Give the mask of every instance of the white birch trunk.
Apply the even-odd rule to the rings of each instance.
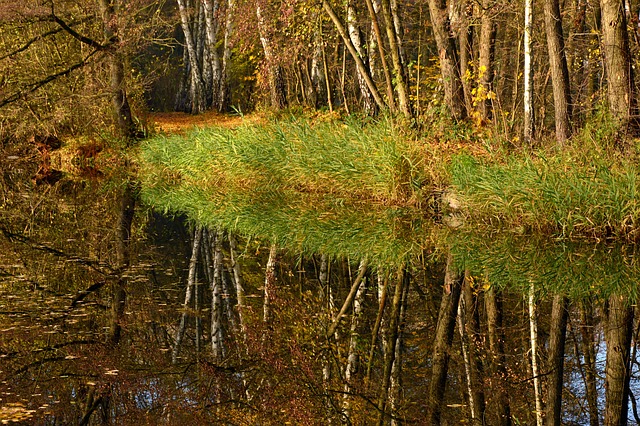
[[[533,141],[534,127],[533,89],[532,46],[533,22],[533,0],[525,0],[525,6],[524,45],[524,141],[529,144]]]
[[[184,0],[177,0],[178,3],[182,29],[185,37],[186,48],[189,60],[190,72],[190,85],[189,89],[190,97],[190,113],[199,113],[205,110],[204,87],[201,72],[201,65],[198,60],[196,41],[192,33],[189,18],[189,12]]]
[[[217,16],[219,8],[219,4],[218,0],[203,0],[204,17],[206,29],[206,37],[205,60],[210,70],[207,81],[207,85],[209,89],[208,97],[215,106],[219,98],[220,94],[221,74],[222,74],[220,60],[218,52],[216,48],[218,29],[218,20]]]
[[[330,393],[332,374],[330,357],[327,350],[323,354],[323,367],[322,372],[323,384],[325,395],[324,401],[325,407],[326,422],[329,426],[333,424],[334,403]],[[319,275],[319,280],[321,288],[326,296],[326,303],[325,308],[327,312],[327,318],[331,319],[333,315],[334,306],[332,293],[329,281],[329,263],[327,255],[321,255]]]
[[[460,297],[458,307],[458,326],[461,339],[461,346],[465,370],[470,413],[472,419],[476,419],[477,414],[475,411],[474,396],[472,386],[471,369],[469,353],[469,344],[465,326],[467,320],[466,317],[466,303],[464,297]]]
[[[347,5],[347,27],[350,39],[358,55],[366,66],[368,61],[368,54],[363,45],[360,29],[357,23],[357,17],[354,0],[348,0]],[[361,71],[357,68],[357,77],[358,83],[363,99],[365,112],[370,115],[374,115],[377,111],[376,104],[366,82],[365,77]]]
[[[266,266],[265,271],[264,296],[263,305],[263,322],[268,324],[271,319],[271,305],[275,284],[276,277],[275,268],[277,260],[277,249],[275,244],[272,244],[270,249],[269,256]]]
[[[231,36],[233,28],[233,20],[235,9],[235,0],[227,0],[227,6],[226,10],[223,47],[222,60],[222,67],[220,79],[220,83],[219,98],[217,102],[217,107],[219,112],[225,112],[228,108],[231,101],[231,96],[227,79],[228,79],[228,70],[230,66],[231,48]]]
[[[529,309],[530,338],[531,348],[531,363],[534,388],[534,392],[536,412],[536,422],[537,426],[542,426],[542,417],[543,413],[542,409],[541,390],[541,383],[539,375],[539,371],[537,357],[537,340],[538,336],[535,299],[535,288],[532,282],[529,291],[528,305]]]
[[[393,416],[391,420],[391,426],[398,426],[403,423],[398,420],[397,414],[400,407],[402,384],[402,355],[404,343],[404,320],[406,313],[406,307],[409,289],[409,284],[403,286],[403,291],[402,300],[400,308],[398,331],[398,335],[396,341],[395,355],[391,373],[390,398],[390,406]]]
[[[359,356],[357,350],[357,345],[359,337],[358,330],[360,321],[359,320],[362,313],[363,302],[366,291],[366,285],[363,279],[360,284],[353,303],[353,314],[351,323],[347,362],[345,369],[345,380],[343,404],[343,410],[346,417],[350,418],[350,405],[351,399],[350,394],[352,389],[351,386],[353,378],[358,366],[359,360]]]
[[[229,234],[231,265],[233,273],[236,293],[237,303],[238,318],[240,330],[242,334],[242,341],[244,346],[244,350],[246,353],[246,321],[244,316],[246,307],[246,301],[244,287],[244,281],[238,260],[236,251],[237,249],[237,243],[233,235]]]
[[[211,345],[214,358],[218,361],[224,359],[224,350],[222,316],[222,311],[223,307],[222,300],[222,291],[223,259],[222,254],[217,236],[211,240],[213,248],[213,262],[214,268],[213,279],[211,283],[212,300],[211,301]]]
[[[174,345],[172,353],[172,363],[176,364],[181,343],[185,332],[187,316],[187,311],[192,295],[192,288],[196,285],[197,277],[197,262],[199,251],[202,234],[202,228],[197,226],[194,235],[194,239],[192,247],[192,254],[190,259],[185,298],[183,306],[183,311],[178,329],[176,331],[174,341]]]

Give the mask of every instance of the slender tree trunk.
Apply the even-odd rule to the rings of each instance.
[[[572,132],[571,123],[571,98],[569,74],[566,57],[559,0],[544,0],[544,10],[546,34],[553,89],[555,113],[556,140],[561,147],[566,140],[570,138]]]
[[[457,311],[464,275],[459,273],[453,263],[453,256],[449,254],[447,261],[443,294],[437,321],[432,359],[432,370],[428,393],[427,410],[427,424],[434,426],[440,425],[441,415],[441,409],[443,405],[448,373],[448,365],[451,347],[454,335]]]
[[[343,40],[346,47],[356,64],[357,69],[362,76],[375,101],[378,108],[383,109],[385,108],[385,104],[380,96],[375,84],[372,79],[369,71],[359,55],[342,23],[327,0],[323,0],[322,3],[323,7],[330,17]]]
[[[402,267],[398,273],[392,306],[391,315],[387,332],[387,344],[385,350],[385,360],[383,376],[377,405],[378,411],[378,425],[383,426],[387,414],[386,409],[391,379],[393,364],[395,360],[396,348],[399,332],[399,323],[401,308],[402,296],[404,291],[404,287],[408,284],[408,274],[405,267]]]
[[[604,331],[607,348],[605,375],[605,397],[606,401],[604,419],[604,426],[627,426],[628,416],[630,369],[630,347],[633,328],[633,308],[626,297],[619,295],[612,295],[605,304],[604,315]]]
[[[474,35],[473,26],[471,25],[472,13],[474,6],[471,1],[461,0],[455,3],[455,6],[449,8],[449,19],[454,30],[454,34],[458,40],[459,50],[459,61],[461,81],[463,88],[464,98],[467,115],[471,115],[473,108],[473,102],[471,93],[474,82],[469,78],[471,75],[471,65],[473,62],[473,49]]]
[[[607,80],[607,93],[609,108],[612,116],[621,125],[626,125],[632,113],[634,92],[633,87],[633,78],[628,38],[626,16],[623,0],[600,0],[602,19],[602,44]]]
[[[391,111],[395,112],[396,108],[392,80],[384,49],[384,43],[378,23],[376,9],[373,4],[372,0],[366,0],[366,3],[372,25],[372,34],[375,38],[375,43],[378,49],[378,53],[383,74],[385,78],[387,97],[387,102]],[[374,55],[372,51],[370,55]],[[374,44],[372,41],[370,45]]]
[[[343,410],[346,416],[350,419],[351,405],[351,393],[355,375],[359,365],[359,355],[357,349],[358,342],[360,339],[359,331],[364,301],[364,297],[366,293],[366,280],[362,280],[356,293],[353,303],[353,311],[350,329],[349,344],[347,358],[347,362],[344,373],[345,379],[343,405]]]
[[[202,236],[202,229],[199,225],[194,232],[194,237],[192,245],[192,252],[189,265],[188,275],[185,296],[185,300],[183,306],[183,312],[181,316],[180,324],[176,330],[172,355],[172,363],[176,364],[184,333],[186,328],[187,312],[192,295],[192,290],[197,281],[197,263]]]
[[[324,402],[326,421],[327,425],[332,425],[336,406],[334,400],[330,391],[331,387],[332,374],[331,363],[331,354],[330,356],[331,346],[329,341],[327,347],[323,353],[323,367],[322,371],[324,395]],[[331,294],[331,289],[329,279],[329,265],[328,256],[323,254],[320,260],[320,268],[318,277],[321,288],[326,300],[325,306],[327,318],[332,318],[333,314],[333,306]]]
[[[267,324],[271,323],[271,305],[275,290],[276,280],[276,271],[275,269],[277,261],[277,248],[275,244],[272,244],[270,248],[269,257],[266,265],[265,272],[264,294],[263,309],[263,322]]]
[[[208,87],[207,97],[209,100],[208,105],[212,105],[215,109],[219,109],[220,94],[222,82],[222,67],[216,46],[218,41],[218,22],[219,4],[218,0],[203,0],[203,9],[206,37],[206,42],[204,45],[204,52],[205,62],[208,66],[210,76],[205,77],[205,83]]]
[[[509,395],[504,344],[504,339],[502,331],[502,304],[493,285],[485,292],[484,296],[487,319],[487,324],[491,358],[491,362],[495,386],[491,387],[497,396],[497,415],[498,421],[497,426],[511,426],[512,422],[511,419]]]
[[[201,113],[206,109],[206,105],[204,85],[201,72],[201,66],[197,54],[198,50],[194,36],[192,33],[189,17],[189,11],[186,6],[185,0],[177,0],[178,3],[182,29],[185,37],[185,48],[188,54],[190,75],[189,86],[189,101],[188,112],[195,114]]]
[[[534,388],[535,410],[536,422],[537,426],[542,426],[543,417],[542,419],[543,412],[541,393],[541,382],[538,364],[538,339],[537,316],[537,308],[535,300],[535,286],[531,283],[528,300],[529,314],[530,337],[531,351],[531,368]]]
[[[325,70],[324,63],[325,54],[324,53],[324,40],[322,32],[322,19],[318,17],[316,26],[314,30],[314,48],[311,63],[311,81],[315,95],[315,101],[314,105],[316,109],[320,108],[327,105],[329,96],[327,84],[327,80],[328,76]]]
[[[483,367],[478,351],[480,342],[479,335],[480,331],[479,316],[477,308],[476,298],[473,293],[470,279],[465,279],[459,303],[458,311],[459,329],[467,379],[469,401],[472,423],[478,425],[483,425],[485,416],[485,400],[483,388]]]
[[[214,359],[219,362],[224,358],[225,352],[223,322],[223,307],[222,296],[223,291],[224,267],[223,258],[220,241],[220,234],[216,232],[216,235],[210,235],[207,242],[211,248],[213,253],[213,279],[210,285],[210,289],[212,293],[211,306],[211,346]]]
[[[456,40],[452,32],[448,13],[447,6],[444,0],[428,0],[429,7],[435,40],[439,54],[440,66],[444,90],[445,102],[451,112],[454,119],[459,121],[466,118],[466,108],[465,108],[463,87],[460,72],[458,51],[456,45]]]
[[[398,426],[401,424],[399,412],[402,396],[401,392],[402,388],[402,356],[404,349],[404,322],[406,313],[409,288],[409,274],[405,273],[406,282],[403,288],[403,292],[400,309],[399,318],[397,338],[395,349],[395,355],[391,373],[390,393],[389,397],[390,401],[390,409],[392,417],[391,422],[391,426]]]
[[[525,0],[524,47],[524,142],[530,145],[533,141],[535,128],[534,127],[535,120],[534,113],[533,90],[533,58],[532,54],[533,32],[533,0]]]
[[[479,59],[478,78],[484,93],[480,98],[479,103],[481,118],[486,121],[490,121],[493,117],[492,96],[493,92],[494,66],[496,27],[495,20],[492,15],[495,13],[495,0],[482,0],[480,32],[479,49]]]
[[[595,322],[593,316],[593,309],[591,301],[587,300],[582,303],[580,310],[582,343],[582,350],[584,359],[585,381],[585,389],[589,410],[590,426],[599,426],[598,392],[597,387],[596,355],[594,350],[595,340],[594,332]]]
[[[407,73],[401,60],[400,51],[400,43],[397,38],[393,18],[391,14],[391,9],[390,0],[381,0],[383,16],[385,21],[385,28],[387,33],[387,37],[394,70],[394,79],[396,82],[396,88],[398,95],[398,104],[401,112],[406,118],[411,118],[413,114],[411,108],[407,79]]]
[[[227,4],[225,16],[224,37],[222,52],[222,66],[220,78],[220,83],[219,96],[217,102],[214,102],[219,112],[225,112],[229,110],[231,102],[231,89],[229,86],[229,73],[231,53],[232,48],[231,43],[231,39],[233,28],[233,22],[235,10],[235,0],[227,0]]]
[[[268,32],[267,26],[262,8],[259,4],[256,9],[260,39],[262,45],[266,63],[268,75],[271,98],[271,106],[276,109],[283,109],[288,105],[286,89],[286,84],[283,73],[284,72],[273,51],[272,42]]]
[[[384,277],[379,269],[378,274],[378,295],[379,303],[378,312],[372,332],[366,375],[366,382],[369,383],[371,378],[371,373],[378,335],[380,331],[385,307],[386,305],[387,293],[389,278],[385,272]]]
[[[352,285],[350,292],[347,296],[339,313],[337,314],[329,328],[327,335],[330,338],[335,333],[337,329],[341,319],[349,308],[355,297],[358,289],[360,285],[364,278],[366,272],[368,268],[368,260],[365,258],[360,261],[360,263],[357,276]]]
[[[234,234],[229,233],[231,268],[233,272],[236,293],[237,301],[237,307],[239,324],[242,335],[242,340],[245,352],[247,351],[246,344],[246,327],[245,310],[247,309],[244,286],[244,280],[239,262],[238,261],[237,248],[237,244]]]
[[[569,300],[562,295],[558,294],[553,297],[549,343],[547,358],[547,364],[548,378],[547,389],[546,424],[548,426],[562,426],[562,421],[561,417],[562,409],[562,392],[564,380],[564,367],[565,347]]]
[[[368,54],[362,39],[363,38],[358,22],[357,12],[355,7],[354,0],[347,0],[347,27],[350,39],[353,46],[367,69],[370,70],[368,63]],[[366,76],[357,67],[357,78],[364,105],[364,109],[367,114],[372,116],[377,114],[378,109],[374,98],[371,91],[368,86],[366,80]]]

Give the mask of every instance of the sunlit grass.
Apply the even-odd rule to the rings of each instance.
[[[636,157],[614,146],[612,133],[602,127],[580,135],[565,149],[504,149],[504,142],[481,138],[469,132],[458,132],[460,140],[430,135],[421,140],[389,119],[367,124],[354,120],[325,120],[311,124],[303,119],[294,118],[275,122],[196,130],[185,135],[159,136],[143,143],[140,150],[139,167],[143,201],[166,212],[185,213],[191,220],[214,227],[220,227],[271,241],[290,248],[341,256],[362,257],[366,255],[391,262],[413,255],[431,244],[439,213],[448,214],[447,206],[438,206],[443,189],[459,201],[458,214],[465,229],[508,228],[527,234],[535,233],[555,238],[636,239],[636,226],[640,213],[637,190],[638,171]]]
[[[195,131],[185,136],[158,137],[147,142],[141,147],[140,164],[143,199],[151,205],[169,212],[183,213],[196,222],[270,240],[286,247],[338,256],[368,257],[391,263],[398,262],[424,244],[422,232],[410,216],[420,213],[413,208],[425,182],[419,167],[421,160],[420,151],[414,142],[399,136],[390,123],[365,126],[356,122],[322,122],[311,126],[304,122],[292,120],[258,126],[242,126],[236,129],[214,128]]]
[[[507,228],[520,227],[537,232],[552,233],[556,236],[605,238],[614,236],[620,238],[635,239],[637,230],[636,224],[640,216],[640,204],[638,198],[638,168],[634,161],[598,156],[576,156],[571,152],[562,152],[548,157],[543,155],[518,157],[514,156],[501,163],[493,163],[466,156],[457,156],[451,166],[452,183],[456,191],[463,196],[463,201],[471,221],[498,224]]]

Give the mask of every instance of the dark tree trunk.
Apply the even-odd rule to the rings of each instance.
[[[584,359],[585,381],[585,389],[589,410],[590,426],[599,426],[598,395],[596,377],[596,357],[594,348],[595,342],[594,330],[595,324],[593,316],[593,308],[590,300],[584,301],[580,309],[582,344],[582,350]]]
[[[495,13],[494,0],[482,0],[479,48],[479,63],[478,74],[479,82],[482,88],[482,95],[479,100],[480,114],[483,120],[488,121],[493,118],[492,98],[489,94],[493,92],[494,66],[496,27],[495,20],[492,15]]]
[[[474,294],[474,290],[471,286],[471,280],[464,280],[461,298],[461,306],[464,306],[465,316],[465,333],[469,340],[468,352],[471,382],[470,386],[472,394],[473,408],[473,424],[480,425],[484,424],[485,415],[484,374],[484,369],[480,355],[482,340],[480,336],[480,322],[478,304],[478,296]]]
[[[614,119],[621,125],[627,125],[631,114],[633,103],[633,81],[627,29],[626,15],[623,0],[600,0],[601,9],[602,43],[607,81],[609,109]]]
[[[547,358],[547,371],[549,379],[547,384],[548,394],[546,409],[546,422],[547,426],[561,426],[562,393],[563,385],[564,361],[567,323],[568,315],[568,299],[562,295],[555,295],[553,300],[550,329],[549,344]]]
[[[502,304],[495,288],[492,285],[485,293],[484,297],[487,320],[492,370],[494,381],[492,388],[493,393],[497,396],[497,426],[511,426],[512,422],[511,419],[509,394],[504,346],[504,338],[502,330]]]
[[[112,103],[116,120],[117,130],[117,134],[121,137],[128,140],[135,138],[136,130],[126,92],[125,83],[124,58],[116,47],[108,54],[108,59],[110,71],[110,86]],[[114,2],[109,0],[100,0],[99,3],[104,29],[105,38],[111,42],[114,46],[118,46],[119,42],[118,37],[118,22]]]
[[[559,0],[545,0],[544,5],[545,27],[553,89],[555,112],[555,124],[556,138],[559,145],[563,145],[566,140],[570,138],[572,132],[571,123],[571,98],[569,74],[566,59]]]
[[[117,239],[116,244],[117,266],[121,274],[113,286],[113,294],[111,310],[111,321],[108,338],[111,344],[117,345],[120,342],[122,326],[121,325],[124,314],[126,299],[126,289],[128,281],[126,277],[126,271],[130,265],[130,242],[131,230],[135,209],[136,198],[134,186],[128,181],[121,196],[119,215],[117,227]]]
[[[456,40],[451,31],[447,6],[444,0],[429,0],[429,7],[433,30],[439,55],[441,71],[443,82],[445,101],[455,120],[462,120],[466,118],[466,108],[465,108],[463,87],[460,73],[458,51],[456,45]]]
[[[453,263],[453,257],[448,255],[444,287],[436,328],[432,360],[432,368],[431,379],[428,392],[427,409],[427,424],[434,426],[440,425],[441,413],[446,387],[451,346],[454,334],[457,311],[464,275],[459,273]]]
[[[605,304],[604,315],[604,331],[607,348],[605,375],[605,396],[606,402],[604,420],[605,426],[623,426],[627,424],[629,397],[630,365],[630,347],[633,328],[633,308],[625,296],[612,295]]]

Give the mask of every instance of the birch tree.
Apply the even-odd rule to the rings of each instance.
[[[547,369],[549,376],[547,387],[547,404],[545,416],[547,426],[562,426],[562,394],[564,374],[565,343],[566,337],[568,314],[568,300],[564,295],[556,294],[553,298],[550,328],[550,334],[547,358]]]
[[[530,145],[533,141],[535,128],[534,127],[534,114],[533,91],[533,56],[532,47],[533,25],[533,0],[524,0],[525,4],[524,19],[524,141]]]
[[[528,299],[528,313],[530,337],[531,363],[531,369],[533,381],[534,391],[536,426],[542,426],[543,422],[543,415],[542,398],[541,394],[542,390],[539,366],[538,361],[538,334],[537,311],[537,307],[535,297],[535,287],[533,283],[530,284]]]

